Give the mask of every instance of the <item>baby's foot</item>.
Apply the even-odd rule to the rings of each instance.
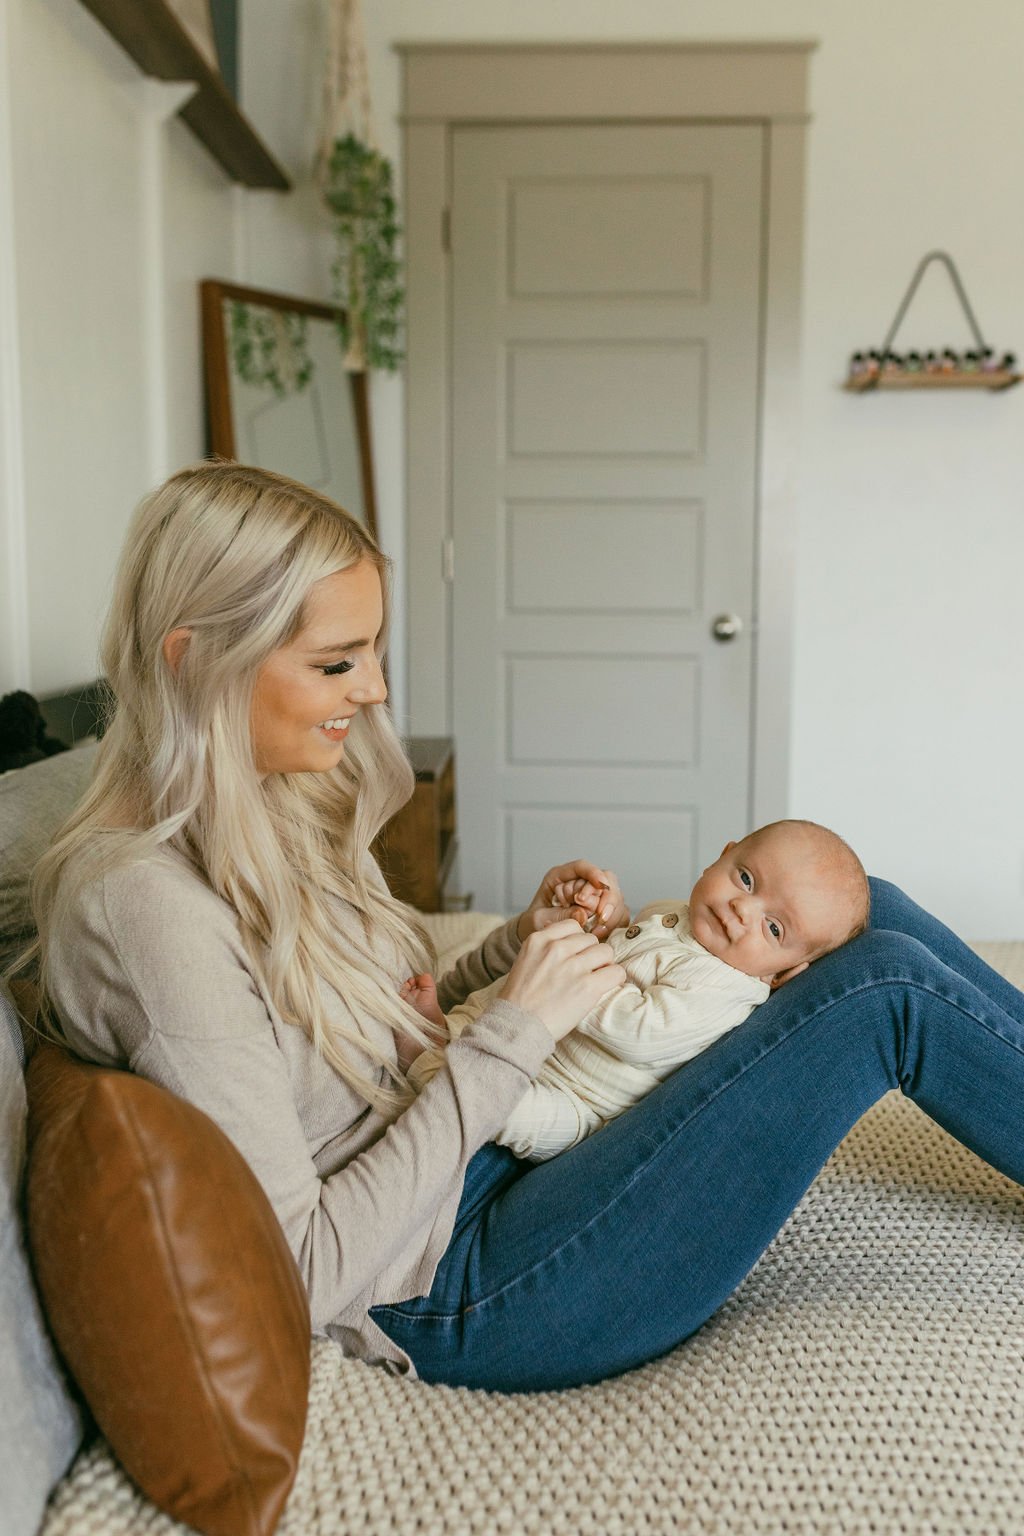
[[[415,1009],[418,1014],[428,1021],[443,1028],[446,1021],[438,1003],[436,981],[429,973],[422,973],[409,978],[403,985],[400,992],[401,997]]]

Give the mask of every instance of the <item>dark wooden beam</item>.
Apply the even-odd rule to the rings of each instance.
[[[196,93],[179,114],[233,179],[252,188],[289,190],[289,178],[240,111],[218,72],[209,65],[166,0],[81,0],[86,7],[126,51],[146,75],[166,81],[193,81],[199,86]]]

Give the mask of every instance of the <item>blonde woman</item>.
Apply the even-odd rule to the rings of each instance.
[[[413,914],[390,897],[368,851],[377,831],[411,792],[412,777],[385,710],[386,562],[364,531],[340,509],[305,487],[256,469],[208,462],[179,472],[142,504],[129,531],[102,655],[117,705],[91,792],[39,868],[34,888],[44,1001],[55,1032],[86,1059],[139,1072],[197,1104],[233,1138],[266,1190],[305,1278],[315,1327],[332,1333],[349,1353],[434,1380],[511,1390],[559,1387],[604,1377],[662,1353],[697,1328],[747,1272],[846,1130],[888,1088],[896,1086],[1011,1177],[1024,1179],[1024,999],[891,886],[874,885],[873,930],[796,977],[740,1026],[604,1129],[561,1156],[536,1166],[490,1141],[557,1043],[624,974],[601,942],[627,914],[615,877],[580,859],[549,870],[528,910],[496,930],[438,988],[443,1009],[508,971],[502,993],[445,1051],[442,1067],[416,1097],[404,1069],[430,1040],[430,1025],[398,996],[407,977],[429,969],[428,946]],[[556,885],[580,878],[607,889],[594,934],[550,907]],[[758,870],[743,868],[717,917],[725,926],[753,920]]]

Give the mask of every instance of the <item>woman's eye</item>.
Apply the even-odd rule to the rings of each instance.
[[[753,887],[753,881],[751,875],[744,869],[739,872],[739,879],[745,890],[750,891]]]
[[[355,664],[353,660],[347,659],[340,662],[321,667],[320,669],[325,676],[332,676],[342,674],[352,669]]]

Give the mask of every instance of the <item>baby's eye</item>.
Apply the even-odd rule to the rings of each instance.
[[[318,669],[326,676],[332,676],[344,673],[352,669],[355,664],[353,660],[347,659],[336,663],[324,666]]]
[[[739,872],[739,879],[745,890],[750,891],[753,889],[753,880],[748,871],[741,869]]]
[[[780,924],[773,920],[769,920],[768,925],[771,936],[779,942],[782,938],[782,929]]]

